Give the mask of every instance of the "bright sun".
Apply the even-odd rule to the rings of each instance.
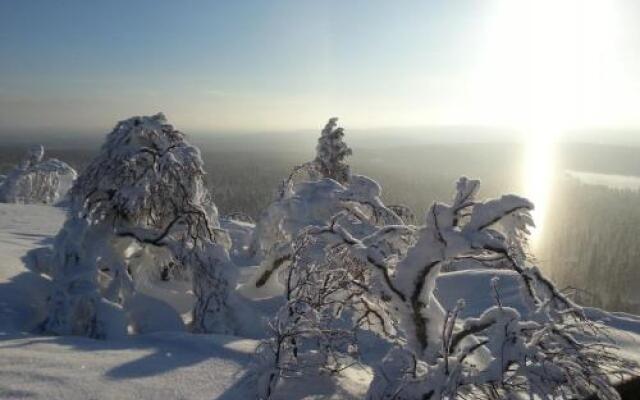
[[[490,123],[516,127],[524,136],[526,147],[523,174],[524,194],[535,203],[534,219],[537,227],[533,233],[534,244],[542,229],[552,189],[554,170],[554,144],[561,134],[568,129],[590,125],[595,113],[603,111],[592,109],[588,97],[597,96],[601,82],[599,75],[610,72],[611,66],[603,58],[611,48],[617,27],[617,18],[614,3],[610,1],[582,0],[495,0],[489,10],[485,32],[485,45],[476,72],[473,91],[483,119]]]

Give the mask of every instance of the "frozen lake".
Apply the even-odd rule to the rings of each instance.
[[[605,186],[612,189],[627,190],[640,190],[640,177],[636,176],[632,176],[611,174],[607,174],[566,170],[565,172],[569,175],[578,179],[584,184]]]

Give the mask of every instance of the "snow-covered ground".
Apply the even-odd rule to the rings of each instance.
[[[230,400],[255,398],[254,374],[256,370],[254,354],[258,341],[222,335],[194,335],[182,332],[159,332],[133,336],[117,341],[94,340],[81,337],[62,337],[40,336],[31,333],[40,317],[36,312],[48,291],[48,280],[27,269],[22,259],[28,251],[47,243],[59,230],[65,218],[64,210],[47,206],[0,204],[0,399],[223,399]],[[283,395],[288,399],[303,399],[306,393],[314,393],[316,398],[352,399],[362,398],[371,377],[366,369],[353,369],[345,378],[298,383]],[[491,301],[480,297],[492,276],[480,273],[463,275],[451,273],[445,275],[438,284],[439,297],[447,304],[464,297],[468,305]],[[612,328],[612,334],[626,355],[640,361],[640,317],[623,314],[610,315],[596,310],[587,310],[594,319],[605,319]],[[516,296],[508,274],[503,274],[498,284],[501,297],[506,300]],[[254,268],[246,268],[241,275],[246,276]],[[476,307],[470,307],[465,310],[471,314]]]
[[[65,219],[64,209],[47,206],[0,204],[0,399],[84,400],[89,399],[209,399],[242,400],[255,398],[255,385],[252,374],[255,369],[254,351],[259,341],[222,335],[197,335],[181,332],[161,332],[133,336],[117,341],[94,340],[81,337],[62,337],[40,336],[30,333],[39,317],[36,312],[47,293],[48,281],[27,269],[22,259],[28,251],[47,243],[59,230]],[[334,393],[335,398],[359,398],[366,389],[370,377],[364,372],[337,387],[326,382],[323,399],[329,390]],[[317,381],[315,388],[309,388],[310,392],[321,393]],[[302,398],[304,394],[298,393],[295,398]]]
[[[161,333],[133,336],[121,341],[100,341],[77,337],[54,337],[36,336],[28,333],[37,317],[34,313],[35,307],[26,300],[41,297],[46,293],[47,281],[26,269],[21,259],[27,251],[44,243],[57,233],[65,218],[64,211],[58,208],[43,206],[0,204],[0,361],[0,399],[216,399],[250,399],[253,388],[245,383],[257,341],[231,337],[177,333]]]

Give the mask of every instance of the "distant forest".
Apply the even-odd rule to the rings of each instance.
[[[640,294],[635,292],[633,285],[640,281],[640,192],[613,190],[605,187],[585,185],[559,172],[549,208],[549,213],[536,257],[541,265],[560,286],[569,288],[581,303],[617,311],[640,312]],[[489,143],[395,145],[390,141],[368,146],[358,140],[353,144],[354,154],[350,161],[354,172],[372,177],[381,183],[386,204],[405,204],[414,211],[419,222],[432,201],[450,199],[453,181],[462,174],[483,180],[482,196],[492,197],[506,192],[522,193],[521,164],[523,149],[522,145]],[[235,140],[228,136],[219,140],[193,140],[200,146],[208,175],[207,180],[222,215],[240,211],[256,219],[272,199],[279,184],[289,173],[292,167],[309,159],[313,153],[315,135],[295,138],[293,145],[287,136],[270,139],[245,137]],[[566,144],[559,148],[558,169],[640,176],[639,149],[604,145]],[[48,156],[59,158],[81,171],[95,155],[98,149],[55,146],[47,150]],[[20,159],[27,146],[12,145],[0,147],[0,173],[5,172]]]

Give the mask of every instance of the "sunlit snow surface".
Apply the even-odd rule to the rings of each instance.
[[[207,399],[242,400],[255,398],[255,384],[253,380],[255,368],[254,352],[258,341],[222,335],[194,335],[182,332],[162,332],[133,336],[117,341],[103,341],[77,337],[54,337],[29,334],[39,317],[36,312],[47,293],[48,281],[25,268],[21,259],[29,250],[47,243],[59,230],[65,218],[64,209],[44,206],[0,204],[0,399],[84,400],[89,399]],[[306,393],[318,393],[329,388],[336,393],[336,398],[361,398],[371,377],[363,371],[354,371],[348,378],[331,382],[312,382],[304,388],[293,388],[302,399]]]
[[[48,280],[26,269],[21,259],[27,251],[47,243],[62,225],[65,215],[62,209],[44,206],[0,204],[0,399],[45,399],[50,400],[101,399],[215,399],[230,400],[255,398],[255,381],[256,362],[253,355],[258,341],[222,335],[194,335],[182,332],[159,332],[133,336],[117,341],[103,341],[77,337],[60,337],[40,336],[29,333],[40,317],[36,312],[47,294]],[[367,367],[350,370],[343,378],[306,379],[286,384],[281,398],[296,399],[313,398],[356,399],[363,397],[371,377]],[[458,297],[465,298],[468,305],[464,312],[470,316],[483,309],[492,298],[483,295],[493,275],[483,271],[471,274],[451,273],[443,275],[438,284],[438,295],[445,305],[454,304]],[[634,316],[620,314],[613,316],[593,310],[587,310],[595,319],[612,319],[607,323],[619,329],[612,332],[629,356],[640,359],[640,320]],[[269,288],[254,294],[248,281],[241,284],[240,292],[255,299],[255,306],[267,310],[278,306],[268,299],[276,290]],[[513,276],[501,274],[497,287],[504,302],[517,297]],[[248,268],[241,275],[248,278],[253,268]]]

